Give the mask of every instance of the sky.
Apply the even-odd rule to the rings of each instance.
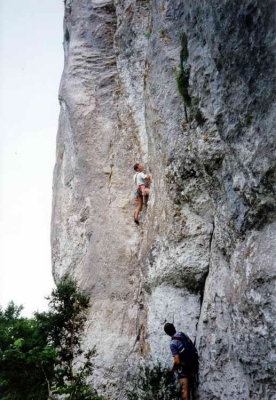
[[[62,31],[63,17],[63,0],[0,0],[0,306],[5,307],[10,300],[24,306],[24,315],[30,316],[34,311],[47,309],[45,296],[49,295],[54,285],[51,273],[50,227],[52,194],[52,178],[55,161],[55,145],[59,114],[58,91],[63,65]]]

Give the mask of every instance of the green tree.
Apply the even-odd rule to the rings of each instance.
[[[52,292],[49,298],[49,312],[37,313],[30,319],[21,317],[22,307],[10,303],[6,310],[0,310],[0,400],[39,400],[58,399],[60,395],[69,400],[100,400],[99,396],[86,382],[87,377],[93,374],[93,364],[91,360],[95,354],[95,348],[83,351],[81,339],[84,332],[89,304],[89,297],[81,292],[76,282],[66,276]]]
[[[54,364],[56,357],[56,353],[53,347],[48,345],[44,335],[40,335],[40,325],[36,319],[29,319],[21,317],[22,306],[16,306],[12,301],[8,306],[6,310],[0,310],[0,388],[1,400],[43,400],[48,398],[48,393],[49,389],[46,377],[51,380],[54,374]]]
[[[95,355],[95,348],[84,351],[82,347],[82,343],[81,339],[84,332],[89,304],[89,297],[80,291],[76,282],[67,277],[53,290],[49,300],[49,311],[46,313],[37,313],[36,317],[40,324],[42,330],[48,333],[48,343],[54,347],[57,353],[54,378],[51,381],[51,391],[53,399],[58,394],[68,395],[68,399],[73,400],[93,400],[99,399],[96,393],[86,382],[86,378],[92,375],[93,371],[93,364],[91,360]]]

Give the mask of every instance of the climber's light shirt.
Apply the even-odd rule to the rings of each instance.
[[[138,185],[136,186],[145,185],[147,184],[146,176],[148,176],[142,172],[140,172],[134,175],[134,182]]]

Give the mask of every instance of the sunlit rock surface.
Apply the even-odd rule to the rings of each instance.
[[[200,399],[273,399],[275,380],[275,301],[275,234],[276,230],[275,213],[275,1],[186,0],[155,1],[141,0],[65,0],[64,37],[65,64],[59,95],[61,109],[57,142],[57,160],[54,174],[52,232],[53,274],[57,281],[66,273],[73,274],[91,297],[91,310],[85,341],[89,346],[96,345],[98,354],[94,380],[100,391],[113,399],[125,399],[125,383],[141,359],[162,360],[166,365],[171,363],[167,337],[163,333],[163,322],[172,320],[177,327],[196,339],[200,355]],[[138,161],[144,163],[153,180],[151,196],[138,228],[133,222],[133,164]]]

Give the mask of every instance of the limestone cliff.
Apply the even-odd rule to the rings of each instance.
[[[124,385],[129,367],[137,364],[139,358],[160,359],[165,363],[170,363],[168,340],[163,333],[163,321],[173,321],[178,328],[196,338],[200,356],[200,391],[202,400],[225,399],[274,399],[275,357],[273,350],[275,343],[275,307],[274,296],[276,250],[275,189],[275,1],[247,0],[65,0],[64,35],[65,64],[59,94],[61,108],[57,144],[57,160],[54,174],[52,232],[53,273],[56,280],[68,272],[76,277],[83,288],[90,293],[92,306],[86,340],[87,345],[96,344],[98,354],[95,381],[101,391],[114,399],[124,399]],[[133,164],[138,161],[144,163],[153,180],[150,199],[139,228],[133,222]]]

